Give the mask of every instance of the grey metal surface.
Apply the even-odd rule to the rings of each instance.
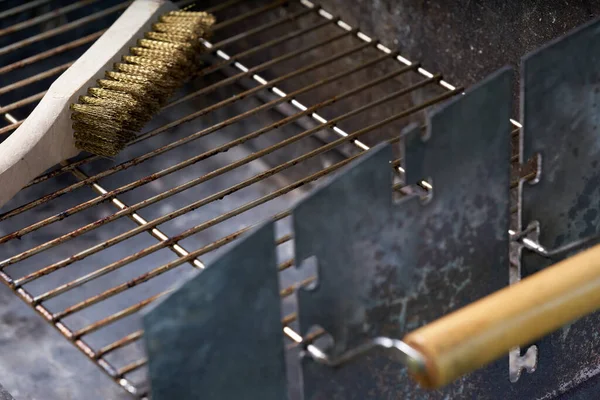
[[[144,314],[145,339],[149,360],[152,399],[216,399],[281,400],[287,397],[285,366],[274,230],[273,223],[267,223],[241,240],[227,252],[218,258],[202,272],[197,273],[164,300]]]
[[[541,173],[536,184],[522,183],[522,228],[536,221],[539,225],[539,244],[550,250],[600,234],[600,71],[600,21],[595,21],[525,57],[522,70],[523,132],[523,154],[525,160],[541,154]],[[538,386],[537,399],[546,393],[561,393],[599,374],[600,338],[597,333],[600,320],[599,314],[593,314],[539,341],[539,369],[533,375],[522,378],[530,385]],[[522,268],[524,276],[530,275],[569,254],[565,252],[550,260],[523,249]]]
[[[412,184],[431,177],[434,196],[424,205],[418,195],[402,199],[399,204],[393,204],[391,191],[392,171],[388,165],[393,156],[391,146],[380,146],[361,158],[298,204],[293,213],[297,263],[312,257],[317,259],[319,281],[316,289],[298,291],[300,330],[304,334],[315,325],[323,327],[334,339],[333,354],[339,354],[372,337],[379,336],[401,338],[403,334],[506,285],[508,281],[508,250],[510,147],[509,125],[512,71],[504,68],[460,98],[448,103],[430,115],[428,139],[424,143],[416,129],[408,134],[405,154],[406,182]],[[303,363],[305,400],[330,399],[381,399],[392,398],[415,399],[468,398],[491,399],[519,398],[509,385],[507,359],[501,360],[440,391],[424,392],[408,379],[405,370],[394,357],[394,353],[376,352],[358,362],[334,370],[305,359]]]
[[[600,15],[600,2],[596,0],[570,1],[523,0],[496,0],[484,1],[462,0],[429,1],[415,0],[352,0],[353,7],[346,6],[349,0],[321,0],[316,2],[323,5],[327,11],[340,15],[344,21],[353,26],[359,26],[368,34],[378,38],[386,45],[398,45],[406,58],[422,61],[425,68],[431,71],[442,71],[450,83],[456,82],[465,85],[472,85],[502,66],[510,64],[517,68],[523,55]],[[516,83],[513,90],[513,98],[518,99],[519,90]],[[515,103],[515,116],[518,110]]]

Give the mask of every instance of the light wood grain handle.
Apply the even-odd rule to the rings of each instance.
[[[447,384],[463,375],[506,355],[510,349],[527,344],[554,331],[567,324],[600,308],[600,244],[529,277],[516,284],[503,289],[406,335],[403,341],[422,353],[425,359],[425,370],[414,374],[414,378],[425,388],[437,388]]]

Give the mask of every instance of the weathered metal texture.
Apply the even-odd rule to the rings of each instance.
[[[298,293],[300,327],[304,335],[313,325],[319,325],[331,334],[335,342],[330,354],[338,355],[371,337],[381,335],[399,339],[407,332],[503,287],[508,283],[508,260],[510,125],[512,71],[504,68],[463,96],[444,105],[429,116],[428,138],[424,143],[416,128],[407,135],[405,154],[407,183],[415,183],[425,178],[432,178],[433,196],[425,205],[417,195],[393,204],[391,189],[392,173],[389,163],[392,159],[392,148],[385,146],[374,149],[297,205],[293,212],[297,261],[316,257],[318,268],[318,285],[313,291],[303,290]],[[511,394],[507,357],[440,391],[428,392],[421,390],[410,380],[392,352],[375,352],[360,360],[334,370],[309,360],[303,361],[305,399],[431,399],[454,398],[505,399]]]
[[[550,250],[600,233],[600,21],[595,21],[525,57],[522,64],[523,152],[525,160],[541,154],[541,174],[536,184],[522,183],[522,228],[535,221],[540,223],[539,243]],[[600,315],[593,314],[539,341],[539,370],[532,375],[521,377],[530,385],[539,385],[541,395],[550,392],[560,393],[600,373]],[[558,260],[548,260],[523,249],[522,268],[524,276],[534,273]],[[597,392],[589,397],[598,398]]]
[[[144,315],[145,340],[148,353],[152,400],[168,399],[216,399],[281,400],[287,398],[286,371],[284,359],[284,350],[273,223],[271,222],[252,232],[200,273],[196,274],[162,302]]]

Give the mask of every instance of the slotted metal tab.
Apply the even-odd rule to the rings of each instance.
[[[194,276],[144,316],[145,339],[148,353],[152,399],[216,399],[281,400],[287,398],[286,371],[285,365],[273,223],[271,221],[248,235],[204,270]]]
[[[416,128],[407,135],[405,162],[407,182],[413,184],[428,178],[433,185],[433,196],[425,204],[419,196],[410,196],[393,205],[391,188],[392,180],[392,152],[390,146],[378,146],[297,205],[293,212],[297,261],[316,258],[318,269],[318,285],[312,290],[302,290],[298,292],[300,328],[303,334],[316,325],[326,329],[335,342],[329,353],[339,355],[376,336],[400,338],[407,332],[508,284],[508,253],[511,95],[512,71],[504,68],[463,96],[446,104],[429,116],[428,133],[425,141]],[[416,393],[423,399],[460,398],[487,398],[506,391],[508,382],[508,360],[502,360],[441,391],[424,393],[412,383],[392,351],[372,353],[360,361],[332,369],[309,360],[302,362],[306,400],[326,399],[408,398]]]
[[[541,172],[536,183],[522,183],[522,229],[533,223],[539,223],[539,244],[554,257],[544,257],[524,249],[521,262],[524,276],[530,275],[570,255],[572,251],[554,251],[582,241],[589,246],[596,242],[600,229],[600,20],[588,24],[524,57],[522,65],[523,160],[539,155],[541,159]],[[598,314],[593,314],[546,337],[539,341],[539,370],[527,378],[528,385],[540,387],[539,393],[562,392],[598,374],[598,361],[600,357],[600,338],[597,334],[600,321]],[[590,398],[596,398],[598,393],[592,390]]]

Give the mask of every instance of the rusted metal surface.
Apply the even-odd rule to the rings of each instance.
[[[406,133],[405,158],[406,184],[414,184],[425,179],[434,187],[427,200],[419,195],[407,196],[394,205],[390,188],[393,174],[388,164],[394,159],[390,146],[377,147],[293,208],[296,265],[300,267],[312,259],[318,268],[317,287],[298,291],[300,334],[306,334],[317,325],[332,336],[334,343],[327,353],[337,356],[375,337],[401,338],[405,333],[505,286],[507,282],[508,250],[510,155],[510,126],[512,70],[502,70],[460,97],[438,108],[430,114],[427,135],[423,137],[418,126]],[[392,353],[375,352],[360,361],[334,369],[305,360],[303,364],[305,399],[351,399],[380,398],[433,399],[456,398],[499,399],[511,394],[506,358],[497,362],[439,391],[421,391],[409,378],[406,371]]]
[[[73,62],[69,62],[59,66],[40,73],[33,76],[14,83],[0,88],[0,95],[7,93],[11,91],[27,85],[63,72],[73,64]]]
[[[202,76],[216,71],[226,65],[231,64],[245,57],[253,54],[257,52],[298,37],[299,36],[313,31],[330,24],[330,21],[319,21],[318,23],[302,29],[288,33],[288,34],[263,43],[259,45],[230,57],[226,60],[213,64],[199,71],[197,75]],[[310,46],[307,50],[299,50],[303,52],[311,50]],[[273,64],[269,64],[261,69],[264,69]],[[289,57],[293,57],[296,53],[292,53]],[[305,10],[303,12],[310,12],[313,10]],[[279,60],[278,62],[285,60],[286,58]],[[254,72],[258,71],[255,66]],[[214,52],[214,46],[212,49]]]
[[[37,17],[32,18],[16,24],[11,25],[8,27],[0,30],[0,36],[3,36],[44,22],[68,13],[99,1],[100,0],[81,0],[69,5],[43,14]],[[26,4],[30,5],[31,3]]]
[[[23,121],[19,121],[16,123],[14,123],[5,127],[1,128],[0,129],[0,135],[11,132],[21,125]]]
[[[65,44],[56,47],[27,58],[18,61],[5,66],[0,67],[0,74],[4,74],[40,61],[60,54],[64,52],[91,42],[101,36],[105,31],[105,29],[99,31]]]
[[[94,21],[95,20],[123,10],[131,3],[129,1],[95,13],[91,15],[84,17],[66,24],[54,29],[49,30],[39,34],[17,42],[7,46],[0,48],[0,56],[17,50],[21,48],[47,39],[54,36],[76,28]]]
[[[31,96],[30,96],[18,101],[3,107],[0,107],[0,115],[6,114],[11,112],[16,109],[24,106],[30,104],[39,100],[45,95],[46,91],[44,91]]]
[[[33,8],[39,7],[50,2],[52,0],[33,0],[35,1],[28,2],[19,6],[0,12],[0,18],[6,18],[13,15],[26,11]]]

